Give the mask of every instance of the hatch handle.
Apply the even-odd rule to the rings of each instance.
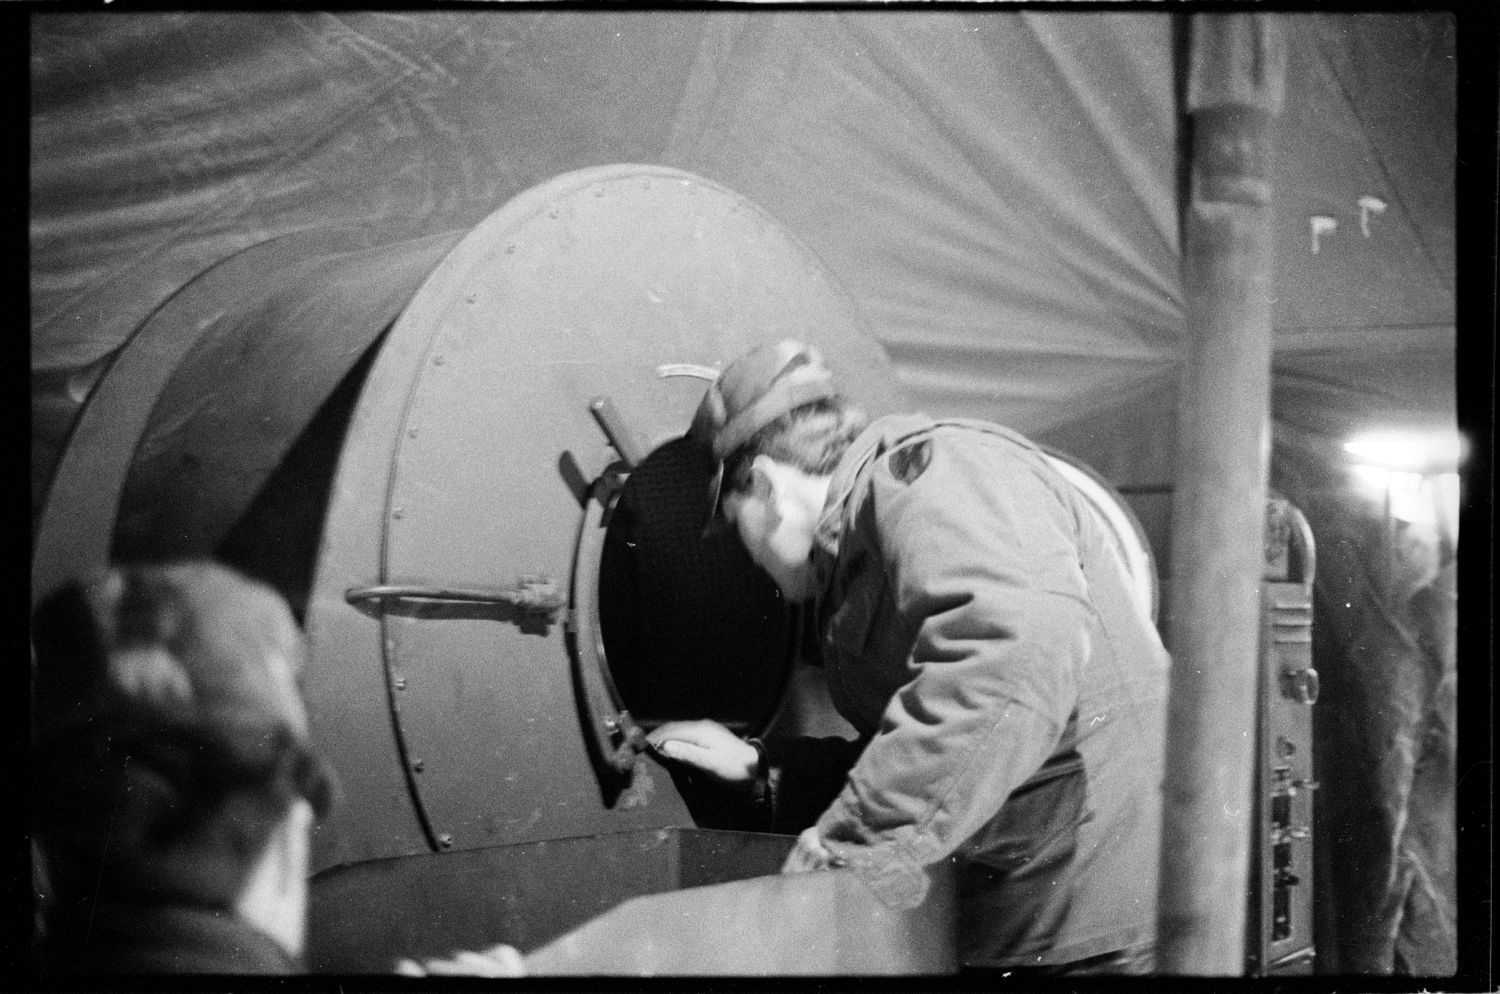
[[[542,617],[549,622],[555,622],[559,613],[567,606],[567,596],[546,576],[521,576],[513,587],[487,586],[458,586],[411,584],[380,584],[351,587],[346,590],[345,598],[348,603],[367,613],[383,612],[389,601],[414,601],[430,603],[455,603],[505,605],[525,615]]]
[[[642,462],[646,454],[637,437],[624,421],[608,396],[601,395],[593,399],[589,405],[589,410],[608,440],[628,469],[633,469]]]
[[[619,773],[628,773],[632,768],[639,753],[644,752],[656,753],[655,747],[649,741],[644,730],[636,723],[628,710],[623,709],[613,718],[605,718],[602,724],[617,740],[607,751],[605,758],[608,765]]]

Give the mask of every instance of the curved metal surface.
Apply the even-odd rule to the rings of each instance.
[[[956,906],[951,866],[942,860],[927,871],[932,881],[926,900],[916,908],[897,911],[887,906],[854,874],[846,870],[796,874],[777,874],[633,897],[525,956],[528,976],[835,976],[913,974],[934,976],[958,972]]]
[[[623,483],[619,475],[609,471],[598,478],[589,493],[578,536],[570,593],[574,612],[567,649],[573,665],[573,678],[586,747],[606,779],[611,779],[606,769],[622,776],[631,773],[636,759],[635,738],[622,720],[632,721],[604,661],[604,638],[596,602],[606,533],[605,521]]]
[[[279,237],[247,248],[205,270],[160,306],[116,354],[80,412],[54,472],[38,523],[32,553],[32,596],[33,604],[72,578],[105,568],[109,560],[119,503],[131,463],[159,397],[183,359],[216,322],[293,278],[307,260],[368,249],[396,237],[388,231],[350,228],[326,228]]]
[[[401,228],[334,228],[298,233],[256,245],[207,270],[166,302],[120,352],[84,408],[54,478],[39,529],[33,561],[33,597],[40,597],[82,571],[102,567],[115,551],[155,557],[179,552],[212,554],[239,512],[245,510],[328,396],[402,310],[419,282],[462,233],[412,238]],[[404,780],[377,650],[330,674],[317,642],[308,681],[338,688],[340,704],[311,715],[314,736],[335,735],[360,757],[355,769],[338,770],[381,810],[380,822],[391,837],[425,849],[425,839]],[[116,543],[117,504],[127,504],[124,542]],[[320,850],[328,845],[328,831],[319,827]],[[311,560],[316,549],[289,550]]]
[[[548,840],[507,846],[379,860],[332,868],[315,876],[310,886],[306,962],[314,973],[390,974],[399,958],[445,957],[460,949],[481,950],[503,942],[526,953],[554,940],[625,900],[647,894],[777,874],[793,840],[786,836],[692,829],[660,829]]]
[[[308,620],[326,674],[340,674],[381,652],[410,777],[434,848],[468,848],[692,823],[681,800],[653,762],[635,763],[630,789],[614,795],[602,788],[585,743],[566,635],[474,618],[367,617],[343,600],[346,589],[368,584],[507,585],[522,573],[562,582],[572,575],[586,489],[618,457],[591,414],[591,402],[606,396],[645,453],[684,433],[705,386],[700,379],[659,375],[664,368],[721,365],[754,345],[794,334],[820,344],[852,394],[878,415],[901,407],[901,393],[887,359],[865,330],[851,300],[831,282],[815,257],[748,201],[701,178],[665,167],[621,165],[569,173],[518,197],[473,230],[437,267],[391,331],[368,377],[350,428],[333,492]],[[331,826],[339,843],[317,855],[318,864],[413,852],[410,837],[391,832],[377,809],[365,804]],[[361,757],[331,724],[322,742],[353,793],[366,791]],[[307,688],[314,714],[333,712],[363,698],[334,682],[313,682]]]
[[[262,279],[236,300],[220,302],[160,393],[133,455],[120,501],[114,546],[116,558],[210,555],[244,512],[341,378],[403,310],[423,278],[463,234],[449,232],[392,244],[353,245],[340,251],[312,253],[301,245],[273,279]]]
[[[1305,514],[1294,505],[1289,505],[1291,512],[1291,546],[1295,558],[1296,570],[1289,579],[1301,583],[1310,590],[1314,583],[1316,575],[1316,542],[1309,522]]]

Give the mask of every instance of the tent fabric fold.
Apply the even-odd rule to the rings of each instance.
[[[416,234],[469,226],[530,185],[570,169],[621,161],[657,162],[697,172],[750,198],[807,242],[853,292],[921,407],[933,414],[989,417],[1039,435],[1069,435],[1180,367],[1184,341],[1177,214],[1178,128],[1171,16],[1146,13],[823,12],[527,12],[43,15],[32,22],[32,366],[42,372],[73,370],[108,357],[165,298],[215,261],[265,238],[314,226],[406,221]],[[1402,327],[1426,328],[1426,351],[1440,363],[1453,344],[1451,123],[1452,71],[1432,63],[1453,37],[1442,16],[1296,16],[1276,176],[1278,257],[1276,319],[1290,344],[1362,328],[1371,349]],[[36,408],[44,448],[76,408],[38,378]],[[1339,224],[1315,257],[1309,253],[1308,213],[1332,215]],[[1405,134],[1433,120],[1437,142],[1428,150]],[[1148,482],[1169,482],[1170,463],[1158,460]],[[1385,369],[1372,369],[1361,387],[1377,394]],[[1359,218],[1359,194],[1386,205]],[[1428,404],[1441,408],[1445,383],[1437,383]],[[1110,462],[1103,445],[1078,457]]]

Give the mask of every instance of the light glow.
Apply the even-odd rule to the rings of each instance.
[[[1353,458],[1352,473],[1374,499],[1382,500],[1390,518],[1410,524],[1438,529],[1456,544],[1461,485],[1458,469],[1466,453],[1466,440],[1455,432],[1421,432],[1408,430],[1371,432],[1356,437],[1345,443],[1344,448]]]
[[[1412,473],[1438,473],[1455,471],[1465,455],[1464,439],[1456,432],[1379,431],[1362,434],[1345,443],[1344,448],[1361,466]]]

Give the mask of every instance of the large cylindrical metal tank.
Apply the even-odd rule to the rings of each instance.
[[[342,802],[315,834],[312,951],[317,966],[382,970],[395,955],[437,954],[445,944],[553,940],[596,910],[651,892],[766,876],[791,840],[724,830],[715,792],[643,753],[641,731],[664,719],[713,716],[744,732],[762,731],[785,709],[799,619],[731,537],[701,537],[709,465],[681,437],[715,369],[754,345],[796,335],[822,347],[853,397],[877,414],[903,407],[900,386],[853,304],[809,251],[750,202],[708,181],[670,168],[622,165],[569,173],[519,196],[472,230],[416,236],[355,231],[310,232],[258,245],[210,269],[168,301],[122,350],[86,405],[45,504],[33,553],[34,597],[107,560],[213,554],[278,586],[306,624],[314,651],[305,686],[316,741],[341,778]],[[870,961],[879,970],[951,965],[947,939],[927,938]],[[788,885],[771,879],[739,897],[752,920]],[[613,861],[638,868],[610,886],[595,886],[590,871]],[[398,898],[426,879],[427,909],[446,907],[434,920]],[[558,971],[598,959],[575,945],[547,960]],[[681,847],[705,854],[706,876],[681,873]],[[445,891],[439,867],[467,866],[467,885]],[[524,862],[542,884],[517,890],[515,868]],[[798,973],[818,965],[804,954],[781,965]],[[557,841],[589,840],[568,862]],[[706,955],[702,970],[722,973],[723,956]],[[654,852],[667,870],[642,878]],[[944,922],[942,897],[924,921]]]
[[[522,194],[471,230],[430,234],[332,229],[279,238],[230,257],[185,287],[143,325],[94,390],[56,474],[33,547],[34,598],[106,560],[212,554],[276,585],[306,624],[314,651],[304,685],[316,741],[340,777],[342,802],[315,833],[310,959],[317,968],[379,972],[401,957],[507,941],[524,948],[540,972],[737,972],[939,972],[953,967],[951,894],[942,871],[928,906],[892,915],[848,881],[788,881],[774,875],[792,839],[742,831],[724,794],[643,752],[643,730],[667,719],[713,717],[740,731],[838,729],[807,668],[796,665],[801,621],[732,537],[704,538],[701,527],[711,466],[682,436],[715,370],[752,346],[792,335],[819,345],[850,395],[875,415],[907,409],[900,383],[853,302],[809,251],[751,202],[709,181],[667,167],[620,165],[569,173]],[[1127,508],[1086,468],[1053,454],[1105,518],[1150,610],[1156,594],[1148,550]],[[840,918],[837,943],[807,946],[803,924]],[[753,934],[729,951],[712,936]],[[651,926],[617,907],[654,909]]]

